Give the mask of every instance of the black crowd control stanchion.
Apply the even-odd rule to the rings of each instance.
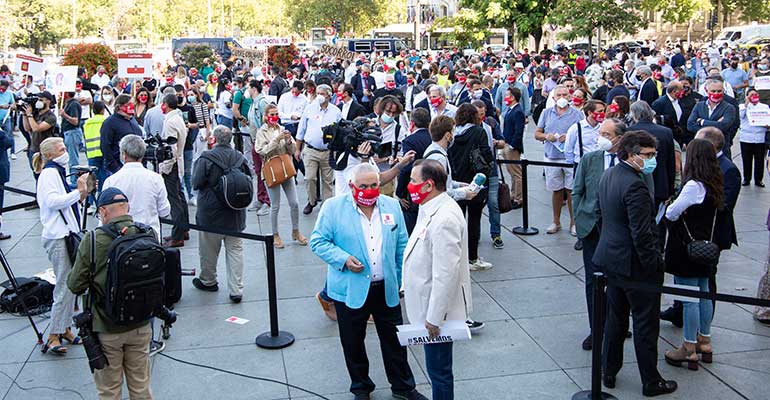
[[[270,349],[281,349],[289,346],[294,343],[295,339],[291,333],[279,330],[277,304],[275,264],[275,256],[272,235],[269,240],[265,243],[266,248],[268,289],[270,322],[270,331],[260,334],[256,339],[256,345],[261,348]]]
[[[513,228],[513,233],[520,235],[535,235],[539,233],[538,229],[529,226],[528,213],[528,180],[527,169],[530,162],[526,159],[521,159],[521,165],[520,163],[522,180],[522,208],[523,226],[518,226]]]
[[[604,312],[606,308],[605,290],[607,285],[607,279],[602,272],[595,272],[592,277],[587,277],[587,279],[594,279],[593,300],[592,342],[592,358],[591,381],[591,389],[578,392],[573,395],[572,400],[617,400],[617,398],[608,393],[602,392],[601,385],[601,374],[603,335],[603,330]]]

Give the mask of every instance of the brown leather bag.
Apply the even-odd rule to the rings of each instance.
[[[282,154],[280,155],[271,157],[271,158],[263,162],[262,173],[266,187],[273,187],[281,184],[287,180],[296,176],[297,174],[293,164],[292,157],[288,154]]]

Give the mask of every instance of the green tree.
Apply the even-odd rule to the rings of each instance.
[[[117,69],[117,57],[109,46],[101,44],[76,44],[69,48],[65,54],[62,61],[62,65],[75,65],[86,68],[89,73],[95,73],[97,66],[101,65],[105,67],[108,73],[114,73]]]
[[[13,16],[7,20],[13,20],[15,23],[11,30],[11,46],[29,48],[33,50],[36,54],[40,54],[42,48],[48,45],[55,44],[64,36],[63,32],[56,29],[57,21],[54,8],[48,2],[42,2],[19,0],[10,0],[8,3],[8,9],[14,10]]]
[[[214,53],[212,48],[207,45],[191,45],[186,46],[181,49],[180,53],[182,62],[191,67],[199,67],[203,65],[203,59],[208,58],[214,58]]]
[[[559,35],[566,40],[573,40],[581,38],[588,38],[590,56],[593,52],[592,45],[592,39],[595,29],[601,29],[602,33],[612,36],[623,34],[635,34],[640,27],[646,27],[647,23],[636,11],[640,5],[640,0],[627,0],[618,2],[614,0],[562,0],[547,18],[550,22],[564,28]]]
[[[376,27],[385,25],[391,20],[389,16],[393,16],[387,8],[401,7],[402,1],[390,2],[383,0],[353,0],[341,1],[315,0],[297,0],[290,3],[287,10],[292,28],[295,32],[304,34],[309,32],[311,28],[327,26],[334,20],[340,21],[343,32],[352,31],[358,34],[363,34]]]
[[[453,17],[440,19],[435,22],[434,27],[439,28],[454,28],[452,32],[442,34],[441,38],[453,43],[461,48],[467,46],[477,47],[484,43],[485,39],[489,36],[490,32],[485,26],[484,22],[484,16],[476,10],[468,8],[461,8]]]
[[[670,1],[648,0],[643,0],[641,4],[641,8],[649,11],[662,12],[662,20],[673,23],[685,23],[691,20],[693,16],[699,13],[708,11],[712,9],[712,5],[711,0],[682,0]]]

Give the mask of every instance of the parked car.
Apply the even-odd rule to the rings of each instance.
[[[748,49],[748,52],[751,57],[755,57],[763,48],[770,46],[770,37],[756,37],[751,39],[738,45],[743,49]]]

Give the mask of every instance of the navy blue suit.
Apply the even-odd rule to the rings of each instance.
[[[525,126],[525,116],[521,105],[517,104],[507,112],[504,118],[503,131],[503,135],[505,142],[513,148],[523,154],[524,153],[523,144],[523,137]]]
[[[702,127],[709,126],[715,127],[721,130],[725,137],[725,146],[724,150],[729,154],[729,146],[732,141],[732,136],[735,126],[738,122],[737,113],[737,109],[727,100],[728,96],[725,96],[723,101],[718,104],[711,115],[710,114],[707,98],[697,103],[694,108],[688,119],[687,125],[688,131],[694,134]],[[702,124],[697,121],[700,119],[704,120]]]
[[[408,233],[411,235],[413,229],[416,223],[418,212],[418,206],[411,203],[410,196],[407,189],[413,165],[412,162],[400,171],[398,178],[396,194],[398,198],[410,200],[410,208],[404,208],[402,204],[402,209]],[[405,154],[413,149],[416,153],[415,159],[421,159],[426,149],[432,142],[428,129],[421,128],[406,137],[401,143],[403,153]]]
[[[726,212],[721,214],[728,220],[723,223],[717,223],[714,234],[714,241],[724,250],[731,248],[732,243],[737,245],[737,236],[733,216],[733,211],[736,205],[741,188],[741,175],[739,170],[729,157],[723,153],[718,159],[723,176]]]
[[[351,81],[351,85],[353,88],[353,93],[357,101],[369,111],[371,112],[371,102],[373,102],[374,96],[374,92],[376,89],[376,85],[375,80],[370,74],[367,78],[365,83],[361,74],[359,73],[354,76]],[[361,100],[364,96],[363,91],[367,89],[372,92],[372,96],[368,96],[368,101],[364,102]]]

